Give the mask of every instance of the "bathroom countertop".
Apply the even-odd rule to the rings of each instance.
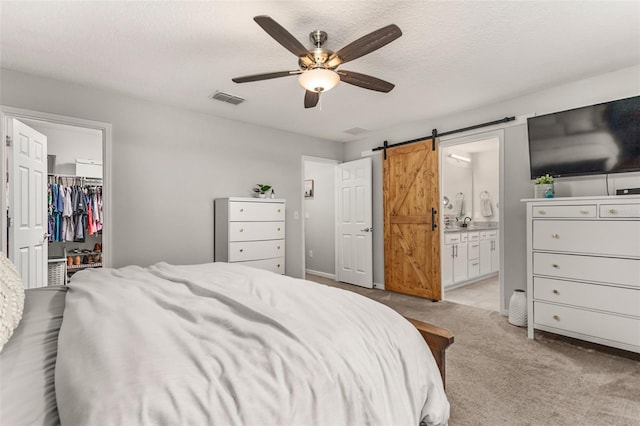
[[[499,227],[497,223],[493,224],[484,225],[471,225],[467,227],[453,226],[455,227],[445,228],[444,233],[462,232],[467,232],[487,230],[497,230]]]

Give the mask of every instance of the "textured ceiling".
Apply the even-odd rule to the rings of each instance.
[[[338,141],[348,141],[363,137],[344,132],[354,128],[376,130],[406,122],[422,120],[464,111],[566,82],[640,64],[640,2],[592,1],[588,2],[520,1],[516,2],[398,1],[311,1],[99,2],[50,2],[1,1],[1,67],[115,91],[223,117]],[[335,51],[363,35],[394,22],[404,34],[389,45],[344,65],[345,69],[378,77],[396,84],[395,89],[386,95],[342,83],[322,96],[318,108],[303,109],[304,92],[294,76],[236,85],[230,78],[250,74],[297,69],[297,58],[268,36],[251,18],[262,14],[271,16],[307,47],[309,31],[321,29],[330,35],[325,47]],[[208,99],[217,89],[247,99],[237,106]]]

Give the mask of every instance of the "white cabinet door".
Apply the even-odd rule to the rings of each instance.
[[[463,281],[468,279],[468,264],[467,243],[459,243],[455,245],[455,255],[453,259],[453,278],[454,282],[458,282]]]
[[[491,272],[496,272],[500,270],[500,259],[499,252],[500,254],[498,243],[499,245],[499,240],[500,239],[496,238],[492,240],[491,263]]]
[[[491,273],[492,269],[492,240],[480,240],[480,252],[479,256],[480,264],[480,274],[482,275]]]
[[[443,287],[450,286],[453,282],[453,258],[455,249],[453,244],[448,244],[443,246],[443,250],[441,258],[441,282]]]

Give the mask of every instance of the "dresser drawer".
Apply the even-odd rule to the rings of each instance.
[[[545,275],[549,277],[571,279],[579,281],[591,281],[632,286],[640,288],[640,259],[607,258],[603,257],[544,253],[533,253],[533,275]]]
[[[229,243],[229,262],[265,259],[285,256],[285,244],[284,240],[270,240],[268,241],[233,242]]]
[[[640,204],[604,204],[600,206],[600,217],[605,218],[640,218]]]
[[[626,317],[568,307],[540,302],[534,302],[534,321],[535,325],[554,328],[593,337],[631,345],[640,346],[640,319]]]
[[[278,258],[267,259],[259,260],[239,262],[235,262],[237,263],[248,266],[271,271],[280,274],[285,274],[285,257],[280,257]]]
[[[229,221],[285,221],[285,205],[282,203],[233,201],[229,203]]]
[[[269,240],[280,239],[284,239],[285,231],[285,222],[229,222],[229,241],[236,241]]]
[[[576,306],[612,312],[640,317],[640,288],[634,289],[583,283],[538,277],[534,277],[534,299],[539,300]]]
[[[583,205],[570,205],[560,206],[556,205],[552,206],[542,205],[536,205],[532,206],[532,214],[534,218],[595,218],[597,213],[597,209],[595,204],[587,204]]]
[[[590,221],[533,220],[533,241],[532,246],[534,250],[560,251],[617,256],[627,256],[638,257],[640,252],[640,221]]]
[[[480,232],[478,231],[471,231],[467,233],[468,242],[471,242],[478,241],[480,237]]]

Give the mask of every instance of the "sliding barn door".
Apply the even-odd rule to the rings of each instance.
[[[388,149],[386,153],[387,158],[383,160],[384,224],[385,289],[435,300],[441,300],[440,252],[440,234],[438,226],[439,192],[438,152],[432,148],[431,138],[423,141]]]

